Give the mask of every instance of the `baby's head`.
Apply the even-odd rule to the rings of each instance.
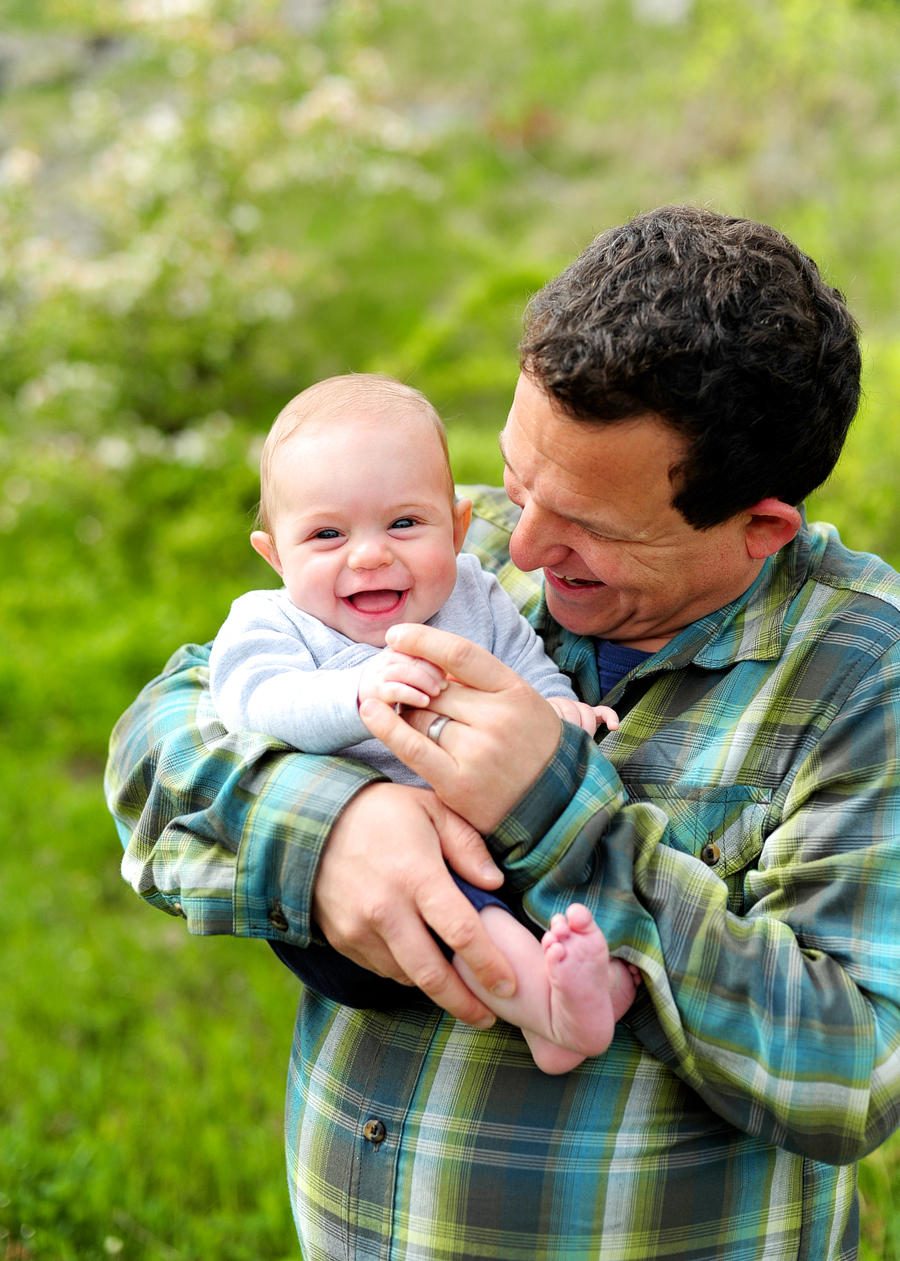
[[[354,641],[384,646],[386,629],[399,622],[427,622],[446,601],[456,581],[456,559],[472,514],[469,500],[455,504],[445,431],[439,415],[420,392],[382,375],[354,374],[321,381],[293,398],[278,416],[266,440],[261,461],[260,528],[251,535],[252,546],[281,574],[293,604]]]

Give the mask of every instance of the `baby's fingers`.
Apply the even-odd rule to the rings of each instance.
[[[446,686],[444,672],[429,662],[403,654],[387,650],[380,666],[380,672],[384,678],[408,684],[434,697],[439,696]]]
[[[562,719],[582,728],[591,736],[595,733],[597,724],[592,707],[584,703],[575,701],[568,698],[553,698],[549,702]]]
[[[600,705],[593,708],[593,712],[596,717],[598,723],[604,723],[610,731],[614,731],[618,729],[620,724],[618,716],[614,710],[608,706]]]
[[[580,707],[578,703],[568,698],[562,697],[549,698],[549,704],[556,711],[560,718],[575,725],[582,725],[581,718]]]
[[[393,680],[386,680],[381,682],[374,692],[375,697],[392,705],[401,704],[425,709],[431,702],[432,698],[427,694],[408,684]]]
[[[438,667],[429,662],[416,658],[415,663],[417,670],[416,684],[428,690],[432,696],[438,696],[447,686],[447,680],[444,672]]]

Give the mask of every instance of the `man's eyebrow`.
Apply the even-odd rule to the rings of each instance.
[[[583,529],[588,533],[603,538],[615,538],[625,541],[635,540],[637,536],[623,531],[621,526],[615,529],[610,526],[604,527],[604,523],[587,520],[578,516],[559,513],[564,519]],[[506,449],[505,436],[505,429],[498,434],[498,444],[505,464],[515,478],[515,471],[510,463]]]

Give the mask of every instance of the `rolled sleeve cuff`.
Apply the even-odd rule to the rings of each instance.
[[[556,869],[562,883],[583,883],[585,870],[595,861],[596,847],[613,814],[624,804],[625,794],[616,772],[584,730],[563,722],[558,748],[538,779],[486,840],[503,867],[511,887],[521,892]]]

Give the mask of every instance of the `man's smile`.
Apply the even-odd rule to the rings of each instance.
[[[556,589],[569,590],[580,588],[595,588],[607,585],[598,579],[582,579],[560,574],[545,568],[544,572],[546,577]]]

